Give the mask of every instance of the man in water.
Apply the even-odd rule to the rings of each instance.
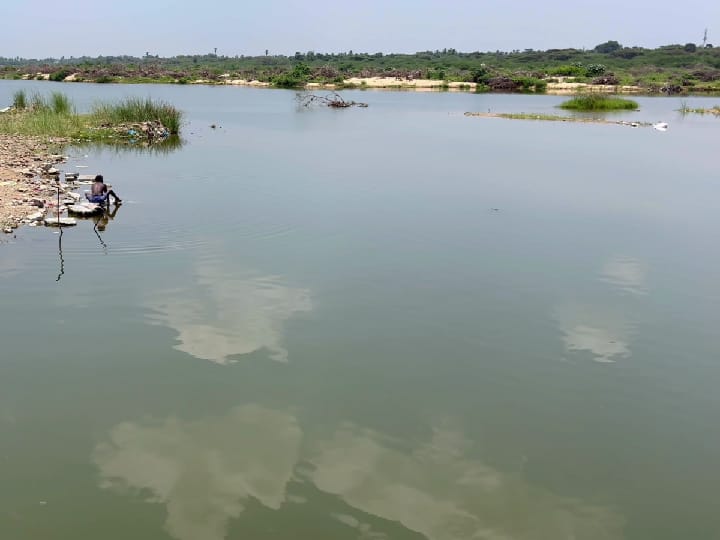
[[[96,175],[95,180],[90,193],[86,193],[86,197],[88,201],[103,206],[107,203],[109,203],[109,197],[112,196],[116,205],[121,203],[122,201],[112,189],[108,189],[108,185],[104,184],[104,179],[102,175]]]

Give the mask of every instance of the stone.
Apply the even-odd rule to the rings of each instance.
[[[77,225],[77,220],[73,218],[67,217],[48,217],[50,218],[45,218],[44,222],[46,226],[56,227],[73,226]]]
[[[101,213],[104,209],[99,205],[91,203],[83,203],[81,204],[75,204],[68,207],[68,212],[74,214],[85,216],[95,215]]]

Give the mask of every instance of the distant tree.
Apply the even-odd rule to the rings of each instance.
[[[265,56],[268,56],[269,55],[269,51],[267,48],[265,51]]]
[[[693,43],[686,43],[684,46],[684,51],[687,52],[692,53],[696,52],[697,48],[695,44]]]
[[[595,47],[594,50],[596,53],[608,54],[613,52],[623,47],[617,41],[611,40],[600,44]]]

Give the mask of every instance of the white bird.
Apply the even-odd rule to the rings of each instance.
[[[668,128],[668,123],[664,122],[660,122],[653,124],[653,128],[659,131],[666,131]]]

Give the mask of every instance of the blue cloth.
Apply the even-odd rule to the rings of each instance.
[[[88,197],[88,200],[93,203],[99,204],[103,204],[107,201],[108,197],[108,193],[103,195],[95,195]]]

